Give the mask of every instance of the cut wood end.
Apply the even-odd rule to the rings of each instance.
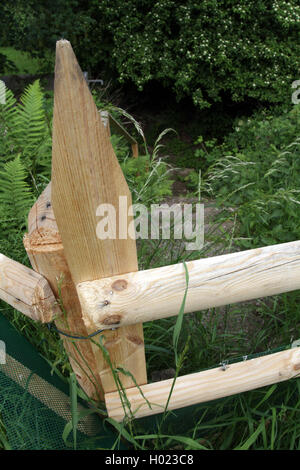
[[[51,289],[50,285],[46,279],[36,272],[17,262],[8,258],[4,255],[0,253],[0,298],[28,317],[36,321],[47,322],[52,321],[55,317],[60,315],[61,312],[54,295]]]
[[[35,287],[32,300],[32,304],[33,310],[36,314],[36,318],[43,323],[48,323],[52,321],[56,318],[60,316],[62,312],[46,279],[41,279]]]
[[[77,78],[81,78],[87,86],[87,84],[77,60],[76,56],[72,47],[71,43],[67,40],[62,39],[56,42],[56,51],[55,74],[55,82],[57,85],[57,80],[62,78],[66,79],[66,73],[69,72],[69,78],[75,79]]]
[[[35,230],[30,234],[25,234],[23,240],[24,246],[27,251],[34,248],[35,250],[39,248],[42,250],[53,251],[53,250],[62,249],[62,243],[61,238],[59,233],[55,230],[41,228]]]
[[[56,42],[56,48],[70,46],[68,47],[72,47],[70,41],[69,41],[65,39],[61,39]]]

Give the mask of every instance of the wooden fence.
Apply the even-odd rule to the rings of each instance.
[[[147,384],[143,328],[143,322],[178,314],[186,288],[185,265],[180,264],[138,272],[136,245],[134,238],[99,239],[96,234],[97,219],[96,210],[100,204],[113,204],[119,221],[119,196],[126,196],[127,206],[122,209],[126,211],[131,204],[131,195],[110,141],[108,125],[101,119],[69,41],[62,40],[57,42],[55,77],[52,166],[52,180],[31,209],[28,219],[28,231],[23,240],[33,271],[0,254],[0,298],[34,320],[48,323],[52,321],[60,333],[72,367],[83,390],[94,400],[105,400],[109,416],[119,421],[128,416],[140,417],[162,412],[167,404],[172,409],[215,399],[286,380],[300,375],[300,348],[295,348],[228,366],[179,377],[175,383],[170,400],[169,395],[173,385],[173,379]],[[185,313],[294,290],[300,288],[300,241],[188,262],[189,282],[185,306]],[[132,140],[133,155],[137,156],[136,142]],[[127,217],[127,228],[133,217]],[[104,347],[98,347],[101,339]],[[129,372],[123,375],[121,368]]]

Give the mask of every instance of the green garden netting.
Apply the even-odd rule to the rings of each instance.
[[[6,439],[11,449],[16,450],[61,450],[73,448],[72,432],[65,444],[63,437],[64,426],[71,420],[70,400],[68,384],[64,383],[58,376],[51,374],[51,369],[49,365],[28,342],[25,338],[20,335],[2,315],[0,315],[0,338],[6,345],[5,364],[0,364],[0,420],[3,424]],[[95,414],[91,414],[79,421],[77,431],[77,449],[111,449],[117,437],[110,429],[105,428],[101,419]],[[84,408],[84,404],[78,403],[78,412]]]
[[[71,421],[71,412],[69,390],[69,386],[56,375],[51,373],[51,367],[39,354],[27,340],[0,314],[0,340],[4,341],[6,346],[6,359],[5,364],[0,364],[0,444],[1,442],[1,422],[3,425],[5,438],[10,448],[14,450],[60,450],[73,449],[72,432],[65,443],[63,434],[66,424]],[[203,438],[207,428],[218,424],[218,413],[227,418],[231,413],[240,395],[235,395],[211,402],[187,407],[170,412],[164,424],[164,432],[170,435],[184,434],[201,422],[203,426]],[[127,448],[119,439],[117,434],[108,427],[99,416],[93,413],[80,420],[77,429],[77,449],[117,449],[126,450]],[[289,386],[288,401],[290,406],[297,402],[300,390],[297,386],[297,379],[277,384],[277,390],[276,399],[271,397],[264,402],[264,413],[269,406],[276,406],[286,402],[287,388]],[[135,420],[136,430],[144,434],[146,429],[148,433],[154,433],[160,428],[161,414]],[[79,398],[78,403],[78,412],[87,407]],[[263,388],[254,392],[260,402]],[[249,356],[253,357],[276,351],[267,352]]]

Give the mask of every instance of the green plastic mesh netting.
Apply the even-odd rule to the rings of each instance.
[[[55,374],[51,374],[51,367],[38,353],[28,341],[0,314],[0,340],[4,341],[6,346],[6,359],[5,364],[0,364],[0,449],[2,444],[1,439],[2,428],[9,447],[14,450],[65,450],[74,448],[71,432],[66,443],[63,438],[63,432],[67,423],[71,421],[69,386]],[[165,434],[175,435],[179,433],[183,435],[205,418],[205,422],[211,427],[218,424],[218,414],[229,417],[236,404],[238,395],[206,403],[187,407],[171,412],[164,424]],[[80,420],[77,429],[77,449],[117,449],[124,450],[128,449],[119,439],[118,435],[107,426],[99,416],[93,413]],[[269,397],[264,403],[265,408],[286,403],[290,406],[297,402],[300,390],[297,386],[296,379],[278,384],[276,399],[271,403],[273,396]],[[135,421],[137,428],[144,434],[146,430],[155,434],[160,427],[161,414],[143,418]],[[261,401],[261,391],[251,392],[255,400]],[[84,402],[78,399],[78,412],[85,408]],[[250,356],[253,357],[272,352],[271,351]]]
[[[25,338],[20,335],[2,315],[0,315],[0,338],[6,345],[5,364],[0,364],[0,417],[5,429],[6,439],[11,449],[16,450],[64,450],[73,448],[72,432],[66,444],[62,436],[66,423],[71,420],[71,414],[69,392],[69,386],[52,373],[49,365],[28,342]],[[101,418],[92,413],[79,421],[77,431],[77,449],[111,449],[117,438],[112,431],[104,427]],[[85,405],[78,403],[78,412],[83,409]]]

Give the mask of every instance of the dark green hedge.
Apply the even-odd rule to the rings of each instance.
[[[8,0],[5,4],[11,4],[10,8],[6,8],[6,17],[10,19],[3,23],[10,24],[8,38],[19,47],[34,51],[53,50],[55,40],[61,37],[70,39],[83,67],[96,71],[103,67],[120,82],[132,82],[141,90],[145,84],[154,80],[174,91],[178,97],[191,96],[196,105],[203,108],[225,97],[238,102],[251,98],[261,102],[280,103],[290,101],[292,81],[299,79],[300,35],[300,0],[183,0],[179,2],[174,0],[89,0],[54,0],[41,2],[36,0]]]

